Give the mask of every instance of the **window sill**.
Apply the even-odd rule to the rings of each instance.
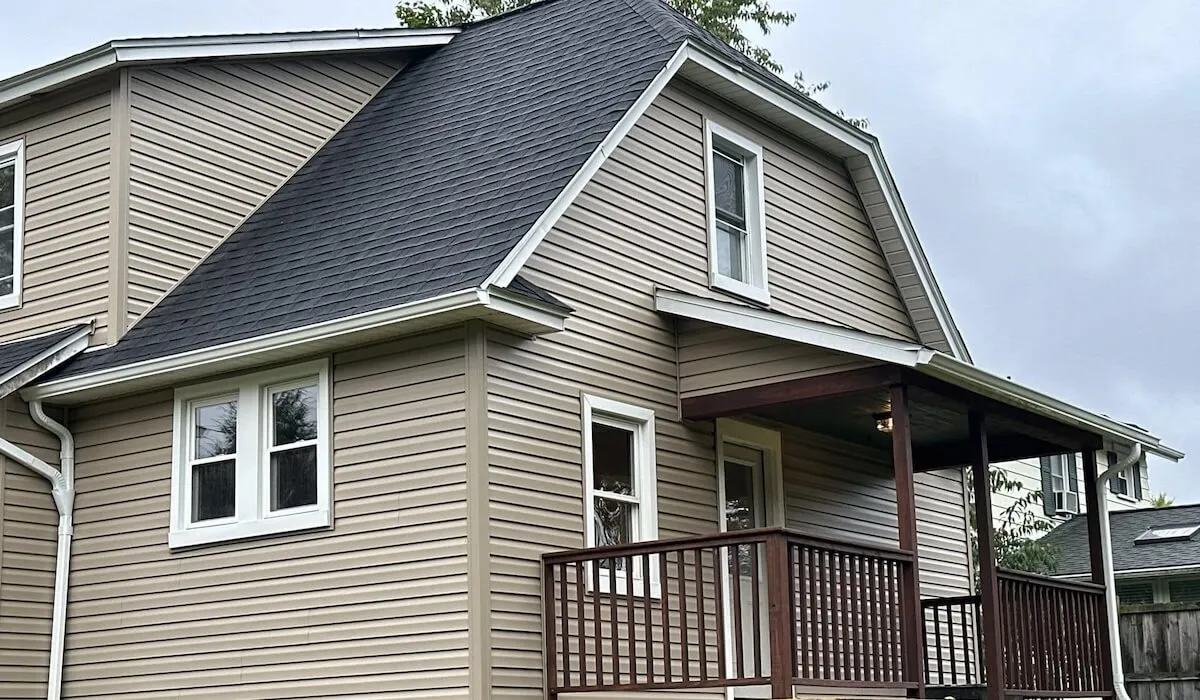
[[[646,597],[646,589],[643,578],[636,576],[632,579],[633,588],[631,592],[627,591],[627,578],[623,573],[611,579],[605,569],[601,569],[599,583],[599,591],[596,590],[590,577],[587,583],[587,593],[607,596],[624,597],[630,596],[636,599],[642,599]],[[650,600],[661,600],[661,589],[659,581],[655,577],[650,580],[649,593]]]
[[[20,295],[19,293],[11,293],[6,295],[0,296],[0,310],[6,310],[20,308],[21,304]]]
[[[287,514],[258,520],[172,530],[169,534],[168,543],[172,550],[218,543],[325,528],[329,528],[332,524],[331,514],[329,510],[323,509]]]
[[[735,279],[718,274],[714,274],[710,281],[710,287],[765,307],[769,307],[771,300],[769,290],[742,282]]]

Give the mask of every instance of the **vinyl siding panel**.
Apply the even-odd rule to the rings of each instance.
[[[129,77],[128,306],[128,322],[132,322],[187,272],[306,160],[395,74],[402,62],[391,58],[317,58],[313,59],[173,65],[132,71]]]
[[[733,299],[708,287],[703,134],[705,118],[742,132],[763,146],[769,280],[773,311],[907,340],[917,337],[907,310],[846,168],[838,161],[689,88],[672,85],[654,103],[578,199],[589,223],[599,217],[624,240],[631,218],[657,235],[672,261],[656,277],[676,289],[713,298]]]
[[[355,350],[333,357],[334,529],[170,552],[167,545],[170,494],[172,393],[167,391],[87,406],[72,412],[79,458],[76,537],[66,670],[66,698],[236,697],[241,698],[362,697],[375,692],[388,697],[460,696],[467,680],[465,421],[464,336],[457,329]]]
[[[109,266],[107,237],[111,172],[111,83],[107,81],[85,83],[69,91],[69,95],[31,105],[0,117],[0,143],[23,138],[25,146],[25,220],[22,303],[19,308],[0,311],[0,342],[51,331],[74,323],[96,319],[98,331],[92,342],[102,337],[106,326]]]
[[[57,530],[57,512],[46,481],[18,463],[0,457],[0,573],[0,698],[45,698],[49,654]],[[25,404],[19,398],[11,397],[0,402],[3,436],[51,464],[58,464],[58,448],[54,438],[33,424]]]

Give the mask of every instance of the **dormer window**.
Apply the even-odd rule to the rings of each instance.
[[[763,304],[769,303],[767,272],[762,162],[762,147],[746,137],[710,121],[705,121],[710,284],[715,288]]]
[[[0,308],[14,307],[19,304],[21,286],[20,281],[22,244],[24,184],[24,160],[23,143],[19,141],[0,145]]]

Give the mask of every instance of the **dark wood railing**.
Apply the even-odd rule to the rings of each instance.
[[[910,553],[834,541],[773,528],[547,554],[543,558],[543,600],[548,688],[550,697],[569,692],[699,688],[767,684],[790,697],[792,685],[916,688],[919,669],[905,663],[904,649],[911,648],[902,614],[903,586],[914,559]]]
[[[1007,695],[1035,697],[1102,697],[1112,695],[1111,673],[1104,652],[1107,639],[1103,621],[1104,587],[1093,584],[1068,581],[1003,569],[998,571],[998,589],[1004,670],[1002,691]],[[923,600],[926,637],[926,683],[931,686],[961,686],[982,685],[988,682],[982,661],[984,648],[979,596]]]

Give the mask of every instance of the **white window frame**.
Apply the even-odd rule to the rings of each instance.
[[[655,434],[655,415],[653,410],[592,395],[583,394],[581,399],[582,409],[584,508],[584,525],[585,547],[596,547],[595,516],[595,498],[599,496],[627,502],[635,506],[637,511],[632,523],[631,538],[633,542],[652,541],[658,539],[658,512]],[[635,497],[598,491],[594,484],[592,441],[592,428],[594,424],[606,425],[632,431],[634,441],[632,474]],[[625,594],[628,584],[625,572],[617,571],[613,577],[617,590],[613,591],[608,571],[599,572],[600,593]],[[650,568],[650,590],[652,598],[660,596],[659,567],[654,564],[657,557],[652,557]],[[641,573],[636,570],[640,563],[636,561],[631,590],[634,595],[642,595],[645,590]],[[589,565],[587,575],[589,591],[595,578]]]
[[[766,226],[762,147],[749,137],[706,118],[704,122],[704,142],[706,185],[706,209],[708,241],[709,286],[769,307],[770,297],[768,282]],[[748,281],[744,282],[719,273],[717,227],[713,164],[714,150],[718,145],[722,148],[736,152],[745,159],[746,190],[745,194],[747,231],[746,259]]]
[[[1124,486],[1113,493],[1118,497],[1132,501],[1136,500],[1133,495],[1132,490],[1132,484],[1129,473],[1131,469],[1127,468],[1117,472],[1113,478],[1119,486]]]
[[[175,393],[169,547],[178,548],[326,527],[332,526],[331,391],[328,360],[320,360],[177,389]],[[271,512],[270,508],[271,392],[313,384],[317,385],[317,500],[316,504]],[[191,523],[191,484],[189,459],[195,406],[236,398],[238,405],[236,449],[233,455],[236,477],[235,512],[234,517]]]
[[[25,161],[23,140],[17,140],[0,145],[0,166],[6,166],[10,163],[14,164],[14,174],[13,249],[12,253],[13,271],[13,283],[11,293],[0,295],[0,309],[19,307],[21,302],[23,259],[23,242],[25,191]]]

